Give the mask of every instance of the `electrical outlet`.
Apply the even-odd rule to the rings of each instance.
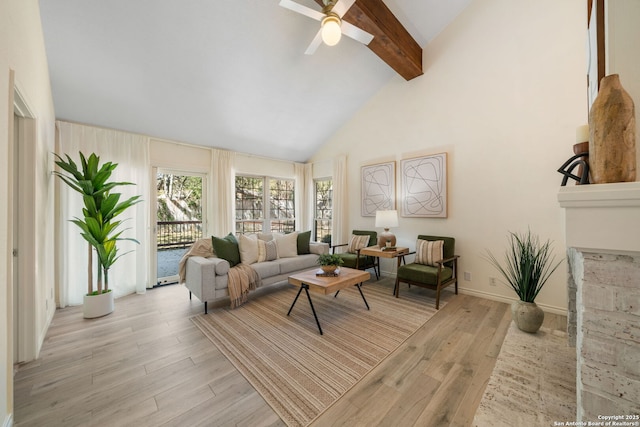
[[[495,287],[497,283],[497,281],[495,277],[490,277],[489,280],[489,285]]]
[[[469,272],[464,272],[464,280],[467,281],[471,281],[471,273]]]

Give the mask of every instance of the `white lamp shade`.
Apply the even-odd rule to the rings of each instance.
[[[385,211],[376,211],[376,216],[375,225],[376,227],[387,228],[398,227],[398,219],[397,210],[387,210]]]
[[[342,32],[341,31],[340,19],[336,16],[329,15],[324,18],[322,22],[322,31],[321,35],[324,43],[329,46],[334,46],[340,41]]]

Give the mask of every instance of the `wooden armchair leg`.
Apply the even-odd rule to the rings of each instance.
[[[396,297],[397,299],[399,296],[399,280],[400,279],[396,278],[394,290],[394,294]]]
[[[440,285],[438,285],[436,291],[436,304],[435,306],[436,310],[439,310],[439,304],[441,289]]]
[[[458,290],[457,267],[457,258],[455,258],[453,262],[453,276],[454,282],[455,292],[456,296],[458,294]]]

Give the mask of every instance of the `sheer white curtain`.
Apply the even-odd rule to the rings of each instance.
[[[348,241],[349,234],[347,234],[346,226],[349,218],[347,214],[348,204],[347,171],[346,167],[347,159],[346,155],[341,155],[334,159],[333,168],[333,198],[332,203],[333,207],[332,218],[332,244],[340,244]]]
[[[295,194],[295,206],[297,230],[302,231],[307,231],[311,229],[311,212],[309,206],[309,202],[312,195],[309,191],[310,181],[312,184],[312,174],[308,173],[310,169],[311,164],[294,163],[295,186],[294,190]]]
[[[121,186],[113,190],[122,193],[121,201],[138,194],[144,196],[149,194],[149,138],[144,136],[64,122],[57,122],[57,153],[63,157],[66,153],[80,166],[79,151],[88,156],[93,152],[100,157],[100,164],[110,161],[118,164],[110,179],[116,181],[132,182],[136,185]],[[59,251],[57,260],[60,307],[82,304],[87,285],[88,243],[80,236],[80,229],[68,221],[73,218],[82,216],[82,196],[56,178],[58,196],[57,223],[59,232],[56,245]],[[147,285],[150,253],[149,240],[149,206],[152,201],[144,200],[123,214],[123,218],[127,218],[123,228],[128,228],[121,237],[137,238],[141,245],[126,241],[118,243],[120,253],[134,250],[118,260],[109,272],[109,284],[116,298],[133,292],[144,293]],[[94,281],[96,275],[94,260]]]
[[[223,236],[231,232],[235,232],[235,222],[234,218],[235,210],[235,173],[234,169],[235,161],[235,153],[228,150],[212,149],[212,166],[213,170],[211,174],[213,178],[212,193],[212,201],[213,211],[217,214],[213,219],[211,231],[214,236]]]
[[[315,207],[315,192],[313,176],[313,163],[306,163],[304,167],[305,182],[304,191],[305,200],[303,212],[306,223],[305,224],[304,230],[312,230],[312,238],[314,234],[313,229],[314,225]]]

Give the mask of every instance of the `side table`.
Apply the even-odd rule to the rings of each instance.
[[[401,262],[406,264],[404,257],[409,254],[409,248],[403,247],[396,247],[392,249],[381,248],[381,247],[376,245],[360,249],[360,254],[379,258],[386,258],[390,259],[395,258],[397,259],[397,267],[401,266]],[[378,261],[378,265],[380,265],[379,260]]]

